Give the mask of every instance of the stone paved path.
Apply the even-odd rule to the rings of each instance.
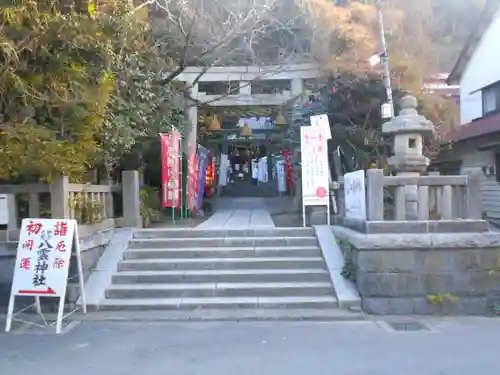
[[[215,205],[214,210],[214,214],[206,221],[195,228],[200,229],[207,230],[220,229],[243,229],[266,228],[275,228],[274,223],[262,198],[221,198]]]

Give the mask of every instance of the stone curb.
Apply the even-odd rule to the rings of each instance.
[[[123,253],[128,247],[128,243],[132,238],[133,232],[133,228],[122,228],[120,229],[116,229],[112,238],[98,262],[97,266],[92,272],[85,286],[86,301],[87,305],[98,306],[101,301],[105,299],[105,292],[111,283],[112,276],[116,271],[119,263],[123,257]],[[77,304],[81,305],[81,298],[78,298]]]
[[[330,276],[338,301],[339,307],[344,309],[348,308],[359,307],[361,306],[361,300],[354,284],[350,281],[345,279],[341,274],[343,268],[345,263],[343,254],[337,243],[336,239],[330,227],[326,225],[314,226],[314,227]]]
[[[496,248],[500,247],[500,232],[468,233],[440,233],[402,234],[365,234],[340,226],[332,226],[332,230],[336,237],[347,240],[357,249],[362,250],[374,250],[378,249],[389,250],[424,249],[441,249],[458,248],[462,249],[481,248]]]

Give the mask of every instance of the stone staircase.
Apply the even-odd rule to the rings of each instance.
[[[203,231],[194,229],[136,230],[106,292],[106,299],[99,304],[99,310],[140,311],[152,311],[173,312],[188,319],[307,319],[311,318],[326,319],[338,316],[337,301],[330,278],[313,228],[272,228],[268,229]]]

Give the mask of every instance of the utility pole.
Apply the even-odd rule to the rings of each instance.
[[[377,6],[378,21],[380,33],[380,46],[382,50],[380,55],[381,61],[383,65],[383,81],[386,92],[387,106],[390,112],[390,118],[394,117],[394,108],[393,95],[391,83],[391,79],[389,63],[389,59],[386,40],[384,26],[382,7],[381,8],[380,0],[377,0],[376,6]]]

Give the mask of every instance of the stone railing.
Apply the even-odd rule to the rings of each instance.
[[[67,176],[55,177],[50,184],[43,183],[12,185],[0,185],[0,194],[6,194],[8,207],[8,221],[6,230],[0,230],[0,241],[17,241],[19,233],[19,226],[22,219],[26,217],[36,217],[76,219],[79,225],[79,233],[82,238],[99,231],[113,228],[117,226],[127,226],[136,227],[141,226],[139,186],[138,171],[123,171],[122,176],[122,183],[115,185],[70,184]],[[123,213],[119,218],[114,216],[113,194],[122,191]],[[19,207],[22,199],[27,199],[27,211],[21,213]]]
[[[366,172],[366,221],[355,220],[346,217],[343,186],[343,180],[340,181],[337,196],[337,212],[336,223],[341,224],[356,230],[367,233],[415,233],[438,232],[480,232],[488,230],[487,222],[481,220],[482,216],[481,191],[480,192],[481,176],[479,172],[460,176],[441,176],[432,174],[424,176],[384,176],[383,170],[371,169]],[[409,190],[413,193],[414,201],[408,201]]]

